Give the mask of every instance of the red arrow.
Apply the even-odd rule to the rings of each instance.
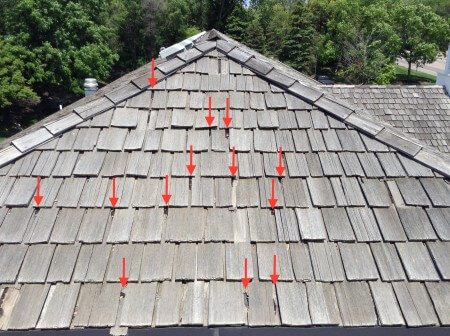
[[[209,96],[208,99],[208,115],[206,116],[205,117],[207,124],[211,127],[212,124],[215,118],[212,114],[211,109],[212,111],[212,105],[211,96]]]
[[[279,274],[276,273],[276,264],[277,258],[276,260],[276,255],[274,255],[273,258],[273,274],[270,275],[271,279],[274,284],[276,284],[279,278]]]
[[[282,148],[280,145],[279,150],[279,155],[278,166],[276,168],[277,171],[279,176],[282,176],[284,172],[285,168],[283,164],[282,155]]]
[[[232,149],[232,158],[231,162],[232,162],[230,166],[229,165],[229,169],[230,171],[232,176],[235,176],[238,169],[238,166],[235,165],[235,146],[233,146]]]
[[[37,177],[37,188],[36,195],[33,197],[37,205],[38,206],[39,206],[43,198],[42,194],[41,196],[40,193],[40,185],[41,179],[38,175]]]
[[[151,63],[151,75],[148,80],[149,80],[149,83],[152,88],[154,87],[157,81],[157,79],[154,75],[154,58],[152,58]]]
[[[114,207],[115,207],[118,201],[118,198],[116,196],[116,181],[114,176],[112,179],[112,197],[109,198],[110,202],[113,208]]]
[[[248,276],[248,261],[246,257],[244,260],[244,276],[241,280],[243,284],[244,288],[247,288],[251,280]]]
[[[193,147],[194,146],[190,145],[189,161],[189,165],[187,165],[187,168],[191,176],[192,174],[193,176],[194,171],[196,167],[197,166],[193,164]]]
[[[170,200],[172,195],[169,194],[169,178],[167,174],[165,177],[165,194],[162,195],[162,197],[165,203],[168,204]]]
[[[223,120],[226,127],[230,127],[229,126],[231,123],[232,119],[229,115],[229,97],[226,97],[226,114],[224,118],[223,116]]]
[[[270,205],[273,210],[275,206],[278,200],[279,199],[275,198],[275,181],[272,177],[271,193],[271,197],[272,198],[268,199]]]
[[[125,287],[126,286],[128,281],[128,277],[126,277],[126,259],[124,256],[122,259],[122,275],[119,279],[122,286],[123,287]]]

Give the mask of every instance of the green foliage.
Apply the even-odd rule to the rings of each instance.
[[[317,41],[317,34],[313,22],[313,17],[310,10],[300,1],[293,5],[290,21],[289,28],[282,47],[281,59],[294,68],[307,74],[313,74],[315,69],[316,61]]]
[[[14,45],[10,39],[7,39],[0,36],[0,108],[4,109],[13,105],[13,103],[18,103],[28,101],[36,103],[39,99],[32,87],[33,82],[29,74],[36,71],[33,67],[32,61],[33,57],[33,53],[21,46]]]
[[[400,39],[400,50],[399,55],[404,58],[409,64],[409,69],[411,69],[411,64],[421,65],[435,61],[437,57],[447,49],[448,38],[450,30],[448,21],[433,12],[431,8],[422,4],[413,4],[400,1],[393,6],[392,15],[393,26]]]
[[[34,56],[33,63],[43,69],[37,73],[29,73],[38,93],[52,88],[65,89],[75,93],[81,93],[84,78],[94,76],[101,80],[107,80],[113,64],[119,57],[108,47],[108,39],[111,32],[104,26],[98,24],[97,20],[104,2],[91,0],[76,1],[38,0],[18,0],[15,6],[10,8],[6,13],[5,33],[15,39],[15,43],[28,49]]]

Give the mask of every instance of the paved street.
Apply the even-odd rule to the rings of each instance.
[[[436,75],[444,70],[445,66],[446,59],[445,58],[441,58],[430,64],[427,64],[423,67],[419,67],[417,70],[414,64],[411,69],[421,71],[429,74]],[[407,62],[403,59],[398,59],[396,63],[407,68],[408,66]]]

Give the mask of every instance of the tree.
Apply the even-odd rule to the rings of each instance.
[[[238,41],[243,42],[246,32],[250,22],[250,15],[247,10],[242,4],[238,4],[228,18],[227,24],[225,28],[225,33],[234,39]]]
[[[313,22],[313,16],[307,7],[300,1],[299,1],[293,5],[288,32],[283,43],[280,59],[296,69],[307,74],[313,74],[315,71],[316,60],[317,34]]]
[[[83,78],[93,76],[101,80],[107,80],[113,64],[117,61],[118,57],[108,46],[109,35],[111,31],[97,22],[104,1],[86,0],[59,1],[55,0],[18,0],[15,5],[7,10],[5,22],[5,33],[13,37],[16,44],[24,47],[33,52],[36,61],[43,70],[33,80],[34,88],[38,94],[45,92],[64,89],[79,94],[83,91]]]
[[[250,48],[255,50],[261,53],[265,53],[265,39],[264,32],[260,24],[260,19],[257,13],[255,13],[252,19],[246,29],[245,33],[244,44]]]
[[[411,74],[411,65],[422,66],[428,63],[434,62],[439,55],[445,52],[449,40],[450,30],[448,21],[433,12],[431,8],[422,4],[409,3],[405,1],[399,1],[393,6],[392,13],[392,20],[394,28],[400,39],[400,49],[399,56],[405,59],[408,63],[408,78]]]

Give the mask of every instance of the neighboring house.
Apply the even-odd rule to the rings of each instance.
[[[289,335],[300,332],[293,327],[305,327],[300,333],[347,335],[352,332],[393,334],[448,334],[450,321],[450,156],[414,138],[418,132],[404,133],[407,123],[398,128],[383,122],[370,111],[355,108],[351,93],[336,93],[278,62],[266,58],[213,30],[194,40],[192,48],[156,61],[158,82],[152,90],[148,84],[149,66],[142,67],[7,141],[0,155],[0,330],[88,329],[99,328],[105,333],[133,334],[135,328],[153,328],[144,333],[187,334],[256,334]],[[415,107],[414,99],[390,97],[388,103],[406,111]],[[232,123],[227,130],[222,121],[228,96]],[[228,168],[235,147],[238,175],[233,179]],[[246,289],[241,282],[246,258],[251,282]],[[40,194],[44,197],[39,207],[35,206],[37,176],[41,178]],[[193,148],[194,178],[187,171],[190,144]],[[208,97],[212,97],[213,126],[207,125]],[[121,287],[122,258],[126,260],[127,287]],[[115,210],[110,206],[114,176],[118,201]],[[282,147],[283,177],[278,178],[278,147]],[[161,196],[165,191],[166,174],[171,198],[167,207]],[[449,133],[447,123],[425,133]],[[269,206],[273,184],[277,202],[273,211]],[[279,281],[272,285],[274,254]],[[448,143],[438,141],[431,144],[444,151]],[[374,330],[354,327],[384,327]],[[177,329],[196,326],[200,329]]]

